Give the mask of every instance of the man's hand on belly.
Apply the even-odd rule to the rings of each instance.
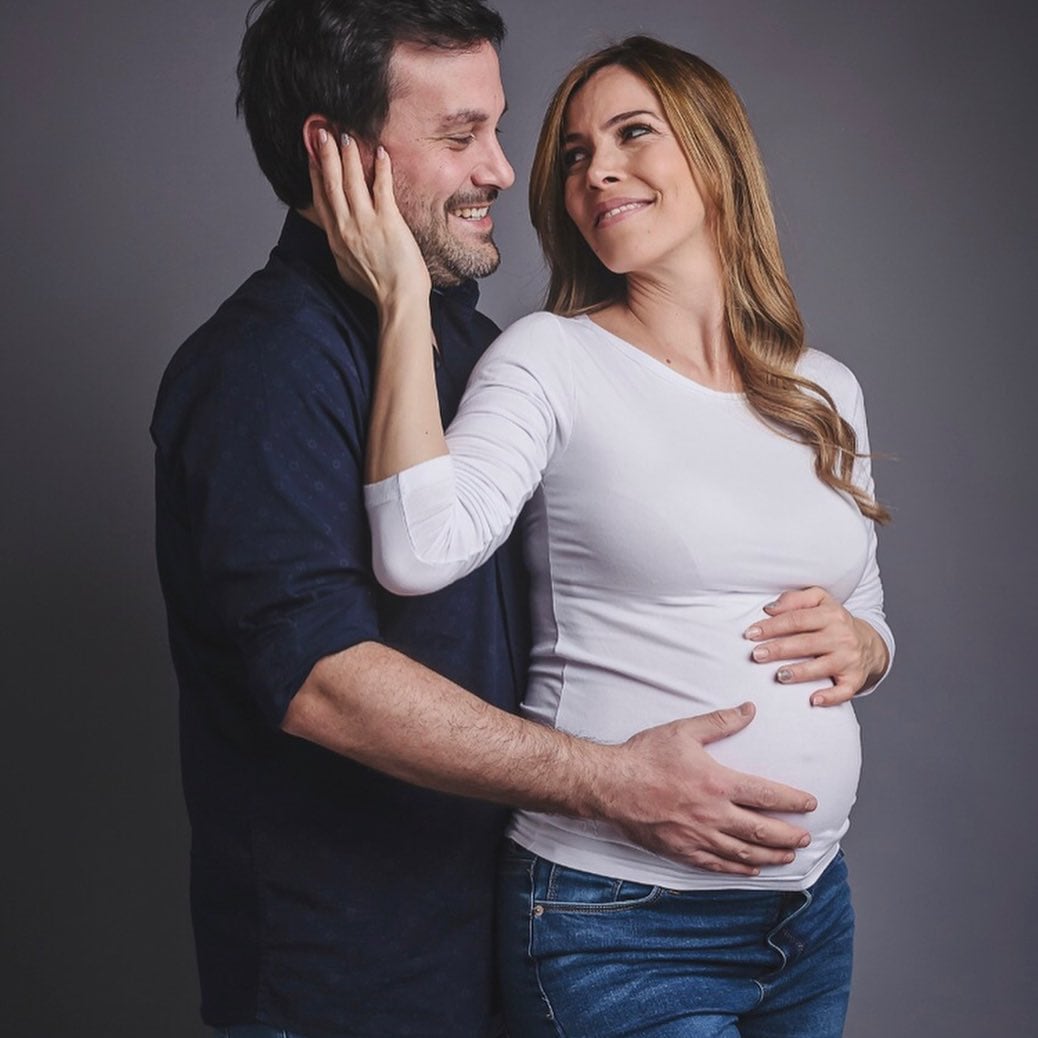
[[[601,787],[602,805],[599,813],[619,826],[629,839],[648,849],[684,863],[720,873],[756,876],[762,866],[787,864],[794,860],[796,849],[811,841],[807,831],[770,816],[767,812],[803,813],[813,811],[818,804],[812,795],[775,782],[729,769],[714,760],[704,746],[737,733],[753,720],[754,705],[748,704],[643,730],[618,747],[615,769]]]

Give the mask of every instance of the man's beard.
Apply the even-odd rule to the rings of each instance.
[[[448,287],[470,278],[483,278],[494,272],[500,264],[500,253],[489,231],[481,239],[461,240],[449,231],[449,211],[469,207],[479,207],[493,202],[499,193],[495,189],[479,192],[458,192],[442,206],[432,209],[418,201],[408,190],[406,185],[398,184],[396,188],[397,203],[414,236],[428,267],[433,285],[437,287]]]

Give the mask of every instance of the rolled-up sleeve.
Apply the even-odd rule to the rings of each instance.
[[[185,603],[203,601],[212,614],[194,626],[213,625],[236,648],[248,691],[269,723],[279,726],[291,699],[318,660],[363,641],[380,639],[370,566],[369,537],[362,496],[363,431],[367,418],[357,374],[344,365],[343,351],[321,341],[301,341],[298,326],[279,336],[277,328],[263,331],[263,340],[222,352],[219,360],[182,372],[165,394],[164,414],[176,417],[158,428],[160,503],[163,478],[177,482],[177,492],[169,495],[179,509],[184,558],[197,568],[198,594],[184,596]]]
[[[428,460],[365,488],[365,500],[372,532],[374,572],[381,585],[400,595],[425,594],[450,584],[481,565],[507,539],[524,504],[531,497],[556,452],[564,448],[572,424],[574,399],[570,361],[554,316],[536,313],[512,326],[492,345],[475,369],[457,415],[446,433],[449,455]]]

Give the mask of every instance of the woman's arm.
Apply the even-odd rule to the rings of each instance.
[[[889,672],[894,652],[894,638],[884,616],[883,590],[877,560],[875,523],[863,518],[867,528],[866,563],[856,588],[842,604],[819,586],[787,592],[764,608],[769,617],[750,626],[744,636],[757,644],[752,653],[755,662],[772,665],[785,660],[804,660],[779,667],[776,676],[782,684],[830,679],[834,686],[815,690],[810,699],[815,706],[839,706],[862,691],[872,691]],[[862,392],[856,379],[843,368],[851,383],[851,397],[844,411],[856,434],[858,457],[855,464],[854,481],[870,495],[874,495],[868,432]]]
[[[373,185],[370,191],[365,180],[357,145],[344,133],[340,153],[329,133],[319,130],[316,150],[321,163],[310,167],[315,211],[326,232],[340,274],[346,283],[375,302],[379,312],[379,348],[367,450],[366,479],[372,483],[447,452],[439,410],[434,371],[433,336],[429,306],[430,277],[417,243],[395,204],[390,157],[380,145],[375,153]]]
[[[509,535],[524,503],[531,497],[567,427],[571,405],[571,375],[558,319],[544,314],[525,319],[498,340],[477,366],[451,429],[443,436],[437,400],[429,318],[428,281],[420,253],[394,202],[389,159],[383,152],[376,157],[373,191],[365,185],[355,144],[345,144],[340,158],[329,137],[320,142],[320,166],[311,169],[315,206],[344,280],[376,301],[380,316],[379,360],[369,435],[366,500],[372,533],[374,571],[380,583],[397,594],[425,594],[447,585],[480,566]]]

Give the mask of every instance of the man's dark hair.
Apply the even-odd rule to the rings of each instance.
[[[309,115],[321,113],[341,129],[367,140],[375,140],[388,114],[391,89],[389,63],[395,44],[408,43],[449,50],[474,48],[485,41],[499,47],[505,32],[502,18],[480,0],[258,0],[250,7],[238,64],[237,112],[243,116],[259,165],[281,200],[293,208],[305,208],[312,200],[302,128]]]

